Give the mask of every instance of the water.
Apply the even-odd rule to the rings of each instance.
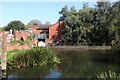
[[[7,71],[7,77],[22,78],[96,78],[96,73],[101,72],[106,72],[111,71],[120,72],[120,54],[115,52],[108,51],[102,50],[81,50],[77,49],[73,50],[69,49],[53,49],[57,54],[57,55],[61,60],[62,63],[52,66],[47,66],[39,67],[29,68],[15,69]]]

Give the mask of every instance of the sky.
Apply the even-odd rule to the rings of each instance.
[[[37,19],[41,21],[42,23],[46,23],[44,22],[48,21],[52,24],[56,23],[58,20],[60,16],[59,11],[66,5],[70,6],[68,7],[75,6],[76,9],[78,10],[82,8],[83,6],[83,1],[78,1],[74,0],[74,3],[72,0],[70,3],[70,0],[69,1],[67,0],[66,1],[64,0],[64,2],[60,2],[59,1],[63,1],[61,0],[57,1],[59,2],[54,1],[53,0],[51,1],[44,0],[44,1],[29,0],[29,2],[25,0],[22,0],[23,2],[20,1],[19,3],[19,0],[15,1],[16,0],[11,0],[11,3],[10,1],[9,3],[10,0],[1,0],[0,5],[0,27],[4,27],[5,26],[12,21],[17,20],[19,20],[25,24],[27,24],[32,20]],[[92,1],[88,3],[90,4],[89,5],[90,7],[94,7],[94,6],[96,2],[94,0],[90,0],[88,1]]]

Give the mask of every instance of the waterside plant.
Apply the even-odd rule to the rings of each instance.
[[[97,79],[100,80],[108,80],[112,79],[113,80],[113,79],[118,80],[120,79],[120,73],[111,71],[107,71],[109,72],[98,72],[97,75]]]
[[[8,51],[7,58],[7,69],[14,68],[29,67],[37,66],[41,66],[51,64],[60,63],[60,59],[56,56],[56,54],[49,49],[47,48],[43,48],[35,47],[37,48],[33,48],[29,50],[16,50]]]

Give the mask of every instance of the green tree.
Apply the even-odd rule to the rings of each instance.
[[[69,8],[68,7],[68,6],[63,7],[61,11],[60,12],[61,17],[60,15],[59,21],[64,21],[65,25],[64,29],[62,33],[62,41],[63,43],[67,43],[73,45],[77,44],[78,45],[109,45],[113,46],[115,43],[119,42],[120,38],[120,6],[120,2],[111,3],[109,2],[97,2],[97,5],[95,5],[95,8],[91,8],[87,6],[89,5],[85,3],[83,4],[83,8],[78,11],[76,10],[74,6]]]
[[[80,35],[78,39],[79,41],[79,43],[85,44],[89,44],[90,43],[89,36],[90,32],[91,33],[92,28],[92,24],[91,23],[93,19],[92,10],[92,9],[88,7],[88,4],[84,3],[83,5],[83,9],[79,10],[78,14],[79,12],[78,18],[79,16],[79,23],[78,23],[80,27],[79,26],[80,30],[79,28],[80,34],[78,35]]]
[[[90,23],[92,19],[92,15],[89,13],[91,13],[91,9],[86,5],[84,5],[82,10],[77,11],[74,6],[72,7],[70,7],[70,9],[66,6],[61,10],[60,14],[62,15],[59,20],[60,20],[64,21],[65,25],[65,27],[62,34],[63,34],[62,36],[62,40],[64,43],[68,43],[72,45],[81,44],[86,44],[84,45],[88,44],[89,40],[88,37],[88,33],[90,33],[92,26],[91,28],[91,23]]]
[[[4,31],[4,28],[2,27],[0,27],[0,32]]]
[[[27,26],[26,24],[24,29],[26,30],[30,28],[28,25]]]
[[[109,34],[110,20],[110,15],[111,7],[109,2],[97,2],[96,8],[95,8],[93,13],[94,17],[93,15],[93,21],[92,22],[93,28],[90,38],[92,44],[99,45],[109,45],[111,41],[110,37],[111,38],[110,36],[109,38]]]
[[[9,31],[10,29],[15,30],[24,30],[25,29],[25,25],[20,21],[19,20],[17,21],[16,19],[15,21],[11,21],[10,24],[9,22],[7,26],[5,26],[5,31]]]
[[[114,40],[113,38],[111,45],[112,44],[113,47],[117,47],[120,46],[120,1],[118,2],[113,3],[112,8],[112,12],[111,25],[112,23],[111,29],[110,27],[112,34],[113,32],[114,38],[113,36]]]

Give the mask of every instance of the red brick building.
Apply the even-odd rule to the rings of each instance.
[[[51,42],[55,41],[56,42],[61,40],[62,32],[64,24],[63,22],[59,22],[49,27],[49,41],[53,41]]]
[[[19,41],[22,37],[25,41],[30,34],[29,32],[22,30],[24,31],[15,31],[14,34],[14,38]]]
[[[34,34],[36,39],[38,39],[38,41],[44,41],[46,43],[59,43],[61,39],[62,32],[64,24],[61,20],[60,22],[58,22],[54,24],[49,26],[45,26],[43,27],[35,25],[36,26],[32,26],[32,33]]]
[[[9,32],[11,31],[7,32],[9,38],[9,34],[11,39],[12,38],[12,39],[9,40],[16,39],[18,41],[20,41],[22,37],[24,40],[25,41],[29,35],[33,35],[35,40],[34,42],[34,39],[32,44],[36,44],[41,41],[45,42],[46,44],[59,43],[61,40],[62,32],[64,24],[61,20],[60,22],[58,22],[52,25],[44,26],[46,25],[43,26],[33,25],[30,29],[26,31],[27,30],[14,31],[14,32],[13,36],[11,37],[12,34]],[[6,33],[4,32],[0,32],[0,37]]]

